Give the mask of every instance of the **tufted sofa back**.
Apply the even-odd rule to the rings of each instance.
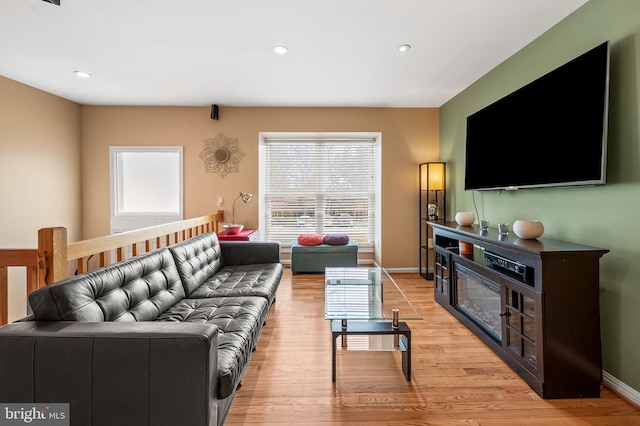
[[[29,302],[36,320],[58,320],[92,322],[111,321],[152,321],[185,296],[184,290],[173,257],[166,247],[94,271],[72,277],[36,290],[29,295]]]
[[[174,245],[169,248],[174,257],[178,271],[184,285],[184,289],[187,296],[223,267],[223,262],[220,244],[217,236],[214,232],[209,232]]]

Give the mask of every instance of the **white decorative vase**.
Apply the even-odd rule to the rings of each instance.
[[[543,224],[539,221],[535,220],[516,220],[513,225],[513,231],[519,238],[526,239],[535,239],[541,236],[544,232],[544,228]]]
[[[455,221],[460,225],[464,226],[468,226],[473,224],[475,220],[475,214],[472,212],[457,212],[455,216]]]

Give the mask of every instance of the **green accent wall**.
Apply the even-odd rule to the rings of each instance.
[[[600,279],[602,348],[604,370],[640,393],[640,236],[640,0],[591,0],[575,12],[488,73],[440,108],[440,160],[447,162],[447,205],[448,219],[452,219],[456,211],[474,211],[474,198],[480,216],[490,221],[493,228],[500,222],[512,223],[517,219],[540,219],[545,227],[545,237],[596,246],[611,250],[600,260]],[[465,136],[467,116],[592,48],[606,40],[611,42],[609,123],[608,138],[607,185],[591,187],[525,189],[514,191],[464,191]],[[495,163],[487,164],[487,168],[498,168],[501,161],[518,161],[518,156],[527,154],[518,150],[518,143],[515,139],[512,152],[495,153]],[[577,152],[575,161],[581,161]]]

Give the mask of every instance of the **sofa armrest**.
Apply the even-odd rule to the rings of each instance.
[[[280,263],[280,243],[271,241],[220,241],[222,256],[225,265],[232,265],[230,266],[256,264]]]
[[[93,323],[53,321],[49,322],[19,322],[0,327],[0,401],[7,403],[70,403],[70,425],[150,424],[167,425],[185,424],[194,425],[215,425],[217,421],[216,385],[217,365],[218,327],[208,324],[156,322],[115,322]]]

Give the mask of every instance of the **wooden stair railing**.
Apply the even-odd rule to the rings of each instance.
[[[27,267],[27,294],[38,288],[64,279],[73,274],[78,274],[145,253],[154,249],[171,245],[207,232],[219,232],[219,225],[224,219],[224,212],[220,209],[217,213],[162,225],[74,242],[67,243],[67,230],[63,227],[42,228],[38,232],[38,249],[0,249],[0,325],[8,323],[7,306],[8,280],[7,267]],[[90,260],[95,260],[90,268]]]
[[[38,288],[38,249],[0,249],[0,325],[5,325],[8,321],[8,267],[26,267],[26,280],[27,294]]]

